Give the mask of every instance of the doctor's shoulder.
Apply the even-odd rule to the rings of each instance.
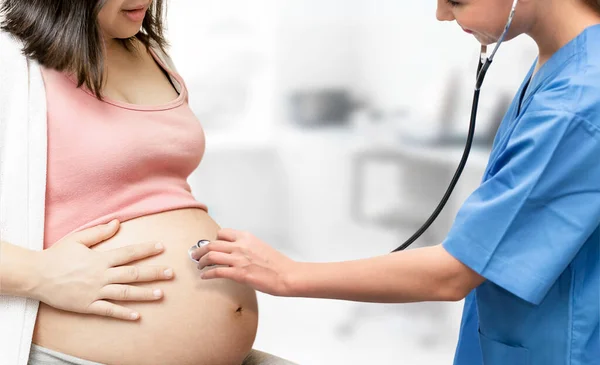
[[[600,65],[586,65],[576,64],[567,66],[566,69],[554,76],[537,91],[532,95],[532,99],[527,108],[527,112],[564,115],[566,120],[579,121],[584,121],[600,130]]]

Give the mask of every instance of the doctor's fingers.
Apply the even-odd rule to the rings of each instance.
[[[241,284],[246,284],[248,275],[248,272],[246,268],[218,266],[217,266],[215,267],[209,267],[201,273],[201,277],[203,280],[218,279],[227,279],[232,280]]]
[[[244,285],[247,285],[257,290],[267,294],[282,296],[290,296],[285,286],[275,273],[268,268],[253,264],[248,266],[238,267],[225,267],[221,266],[215,267],[210,267],[201,273],[201,278],[205,280],[219,278],[232,280]]]
[[[199,259],[198,269],[201,270],[207,267],[214,266],[244,267],[250,263],[244,256],[234,253],[233,254],[214,251],[212,251],[201,257],[200,261]]]
[[[246,237],[249,236],[249,233],[228,228],[220,229],[217,233],[217,239],[225,241],[234,242]]]
[[[216,240],[210,242],[206,245],[194,250],[192,253],[192,259],[198,260],[203,257],[210,252],[220,252],[229,254],[239,249],[238,245],[234,243],[223,241]]]

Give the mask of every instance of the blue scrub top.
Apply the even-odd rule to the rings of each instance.
[[[600,364],[600,336],[599,332],[600,290],[600,24],[588,28],[557,52],[532,77],[534,66],[529,72],[498,130],[488,165],[481,184],[462,206],[443,245],[450,254],[484,277],[486,281],[466,298],[454,365],[579,365]]]

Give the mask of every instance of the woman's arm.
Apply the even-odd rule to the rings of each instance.
[[[249,285],[258,290],[273,295],[324,298],[370,302],[402,303],[424,301],[455,301],[463,299],[469,292],[484,281],[482,277],[449,254],[441,245],[410,250],[362,260],[332,263],[300,263],[293,261],[275,250],[249,233],[227,230],[220,230],[217,240],[195,251],[194,258],[200,259],[199,269],[203,270],[202,277],[206,279],[226,278]]]
[[[0,294],[5,295],[25,297],[33,297],[36,283],[40,278],[36,278],[37,271],[33,263],[35,259],[35,251],[28,250],[8,243],[0,241]]]
[[[168,280],[174,277],[172,269],[162,266],[125,266],[139,260],[162,253],[164,248],[161,244],[154,242],[138,244],[103,252],[93,251],[91,247],[114,236],[120,227],[116,220],[107,224],[97,226],[68,235],[46,250],[40,252],[27,250],[5,242],[0,246],[0,294],[27,297],[41,301],[55,308],[67,311],[105,316],[126,320],[136,320],[140,317],[138,313],[122,306],[116,305],[111,301],[151,301],[163,298],[162,290],[137,287],[133,283]]]

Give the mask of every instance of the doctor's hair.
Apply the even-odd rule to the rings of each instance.
[[[98,22],[98,15],[107,0],[0,0],[0,28],[14,36],[23,43],[23,54],[45,67],[74,74],[77,79],[78,88],[84,85],[101,100],[101,90],[105,78],[104,63],[105,50],[104,42]],[[133,40],[137,39],[146,47],[155,46],[164,52],[167,44],[164,34],[164,15],[166,11],[164,0],[153,0],[145,16],[140,32],[131,38],[120,40],[129,51],[135,46]]]
[[[584,0],[585,3],[592,9],[597,13],[600,14],[600,0]]]

